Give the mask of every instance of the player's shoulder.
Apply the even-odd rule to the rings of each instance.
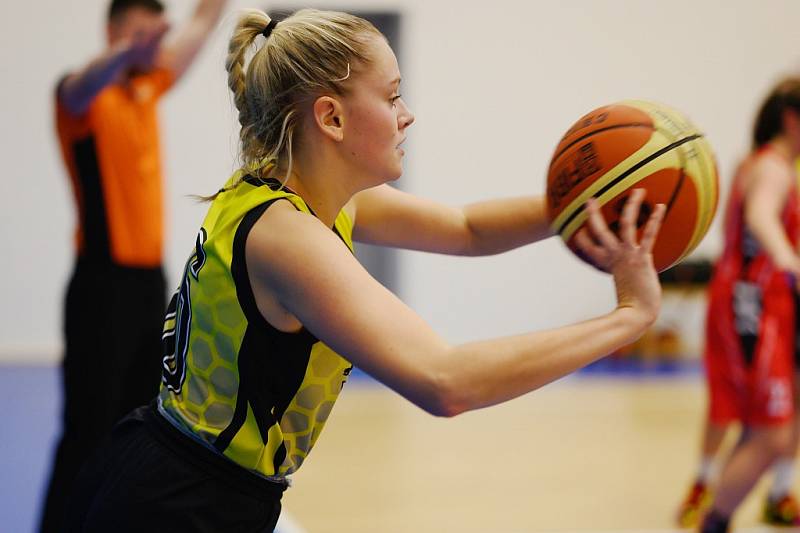
[[[786,181],[793,184],[795,177],[795,169],[783,156],[768,150],[756,153],[746,171],[750,178],[756,178],[761,179],[765,178]]]
[[[312,214],[298,209],[287,200],[281,199],[273,202],[262,212],[249,231],[245,245],[246,260],[251,273],[262,279],[274,290],[280,287],[287,287],[305,283],[310,279],[309,273],[324,270],[329,272],[337,269],[351,254],[334,232]]]
[[[315,216],[300,209],[287,197],[275,199],[268,203],[255,221],[250,234],[255,240],[263,245],[274,247],[281,247],[303,245],[331,232]]]

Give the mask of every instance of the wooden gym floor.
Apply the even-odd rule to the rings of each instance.
[[[699,430],[706,402],[701,376],[696,372],[668,377],[627,377],[573,376],[513,402],[449,419],[435,419],[381,386],[362,378],[348,383],[319,442],[283,500],[286,514],[280,533],[419,533],[480,532],[495,533],[550,532],[630,532],[665,533],[675,531],[672,517],[696,467]],[[0,453],[0,532],[26,533],[33,530],[57,432],[60,394],[56,367],[0,367],[0,414],[3,424]],[[750,533],[770,531],[759,524],[758,515],[766,486],[763,482],[751,495],[735,519],[736,530]]]
[[[694,374],[680,377],[646,378],[570,377],[515,401],[450,419],[433,418],[383,387],[356,382],[347,385],[316,448],[302,469],[294,477],[294,485],[284,497],[284,509],[309,532],[440,532],[674,531],[673,514],[696,468],[699,433],[706,400],[701,376]],[[736,531],[770,531],[757,521],[767,484],[763,483],[752,493],[735,518]]]

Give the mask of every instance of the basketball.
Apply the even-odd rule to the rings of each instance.
[[[714,217],[718,200],[718,173],[712,148],[702,133],[681,113],[662,104],[652,102],[631,100],[600,107],[583,116],[565,133],[555,150],[548,171],[546,195],[548,216],[552,229],[559,234],[570,249],[583,259],[572,241],[587,219],[586,202],[591,196],[596,199],[610,228],[617,234],[621,212],[630,191],[636,188],[646,188],[647,194],[641,208],[638,223],[640,233],[656,203],[664,203],[667,208],[653,252],[655,268],[660,272],[678,263],[696,247],[705,235]]]

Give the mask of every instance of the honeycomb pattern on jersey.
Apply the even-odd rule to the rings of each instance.
[[[212,445],[217,435],[229,425],[234,414],[239,386],[237,357],[248,323],[240,304],[230,268],[235,231],[244,213],[265,199],[242,198],[256,192],[242,189],[238,199],[232,197],[228,205],[214,201],[204,224],[208,237],[201,249],[205,256],[199,267],[197,277],[187,273],[191,306],[191,322],[182,392],[177,395],[162,386],[161,397],[162,406],[190,431]],[[225,451],[225,455],[245,467],[267,475],[292,473],[300,466],[319,436],[351,368],[351,364],[322,343],[317,341],[312,347],[303,382],[278,424],[269,429],[268,443],[262,443],[250,407],[244,424]],[[337,227],[350,247],[351,224],[345,214],[340,214]],[[288,454],[277,472],[273,472],[272,458],[282,442]],[[295,198],[292,202],[303,208],[302,200]],[[196,252],[188,263],[196,259]]]
[[[351,365],[322,343],[318,342],[312,348],[310,359],[302,385],[290,404],[281,420],[280,424],[287,450],[287,455],[279,470],[279,474],[285,475],[296,471],[305,459],[316,441],[327,420],[336,399],[345,381]]]

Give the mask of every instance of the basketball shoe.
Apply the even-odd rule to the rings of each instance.
[[[796,499],[792,494],[788,494],[776,501],[773,501],[767,498],[763,512],[763,521],[770,525],[781,526],[795,526],[800,525],[800,508]]]
[[[702,481],[696,481],[691,487],[678,512],[677,521],[679,526],[685,528],[692,528],[697,526],[710,505],[712,500],[712,495],[710,490]]]

